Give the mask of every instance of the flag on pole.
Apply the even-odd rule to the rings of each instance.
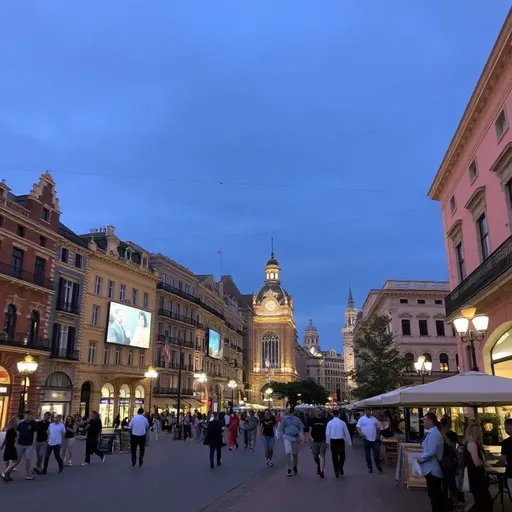
[[[170,354],[168,342],[169,341],[168,338],[169,338],[168,333],[166,333],[164,346],[163,347],[163,355],[165,360],[170,361]]]
[[[221,255],[222,254],[222,250],[219,249],[217,252],[217,254]]]

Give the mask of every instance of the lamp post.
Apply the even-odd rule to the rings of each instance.
[[[489,317],[485,315],[476,315],[476,308],[465,308],[461,310],[461,317],[456,318],[453,322],[462,342],[469,342],[471,347],[472,367],[472,371],[479,371],[476,358],[476,355],[474,341],[482,341],[485,337],[489,322]]]
[[[178,428],[179,426],[180,413],[181,401],[181,375],[182,371],[183,351],[183,346],[180,346],[179,352],[178,373],[178,378],[177,401],[177,419],[176,424]]]
[[[158,373],[157,372],[154,368],[153,366],[149,366],[148,370],[144,373],[145,378],[149,379],[150,383],[149,402],[149,410],[150,416],[152,413],[152,400],[153,386],[154,380],[158,377]]]
[[[22,420],[25,409],[25,399],[27,387],[27,377],[32,374],[37,370],[38,364],[31,355],[27,354],[22,361],[17,362],[17,368],[20,375],[24,376],[24,381],[22,395],[20,399],[19,412],[19,416]]]
[[[196,382],[201,384],[205,384],[207,381],[207,374],[203,372],[197,372],[199,373],[194,373],[193,377]]]
[[[269,409],[272,401],[271,395],[273,394],[273,389],[270,387],[268,387],[265,391],[266,398],[264,398],[264,401],[268,402],[269,407]]]
[[[432,369],[432,362],[426,360],[425,355],[424,357],[423,355],[418,357],[418,359],[414,364],[417,373],[421,375],[422,379],[422,384],[426,383],[425,382],[425,375],[430,374],[430,373]]]
[[[237,387],[237,382],[233,379],[229,381],[227,385],[231,390],[231,399],[232,397],[231,404],[231,410],[233,410],[234,404],[234,391]]]

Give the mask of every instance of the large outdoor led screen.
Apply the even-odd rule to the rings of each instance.
[[[145,349],[149,348],[151,329],[151,320],[152,314],[146,311],[135,308],[127,305],[114,302],[110,302],[106,340],[107,342],[122,345],[127,345]]]
[[[213,330],[209,329],[208,355],[214,358],[218,359],[222,359],[223,355],[223,351],[221,342],[221,338],[220,334]]]

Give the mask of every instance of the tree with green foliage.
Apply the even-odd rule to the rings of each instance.
[[[404,384],[404,373],[407,364],[406,360],[398,350],[395,338],[389,328],[390,318],[385,315],[373,315],[363,321],[356,335],[354,343],[355,369],[349,373],[356,385],[353,394],[359,399],[367,398],[391,391]]]
[[[290,406],[296,406],[299,401],[303,403],[312,404],[324,405],[327,403],[329,394],[325,388],[311,379],[298,381],[286,383],[278,382],[273,382],[270,386],[272,389],[275,396],[282,399],[286,399]]]

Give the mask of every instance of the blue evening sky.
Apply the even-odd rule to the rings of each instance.
[[[78,233],[113,223],[120,238],[133,240],[152,251],[165,253],[197,273],[220,273],[219,249],[223,250],[223,271],[232,274],[242,292],[254,293],[263,282],[263,267],[269,255],[271,233],[275,232],[275,251],[282,268],[282,282],[294,298],[300,338],[310,316],[318,327],[323,347],[339,349],[349,282],[360,307],[370,288],[380,287],[387,279],[441,280],[448,278],[439,205],[428,200],[426,193],[510,7],[510,0],[433,0],[426,2],[407,0],[294,0],[100,1],[28,0],[11,3],[0,20],[1,61],[0,100],[0,172],[16,194],[26,193],[42,171],[52,169],[63,211],[62,221]]]

